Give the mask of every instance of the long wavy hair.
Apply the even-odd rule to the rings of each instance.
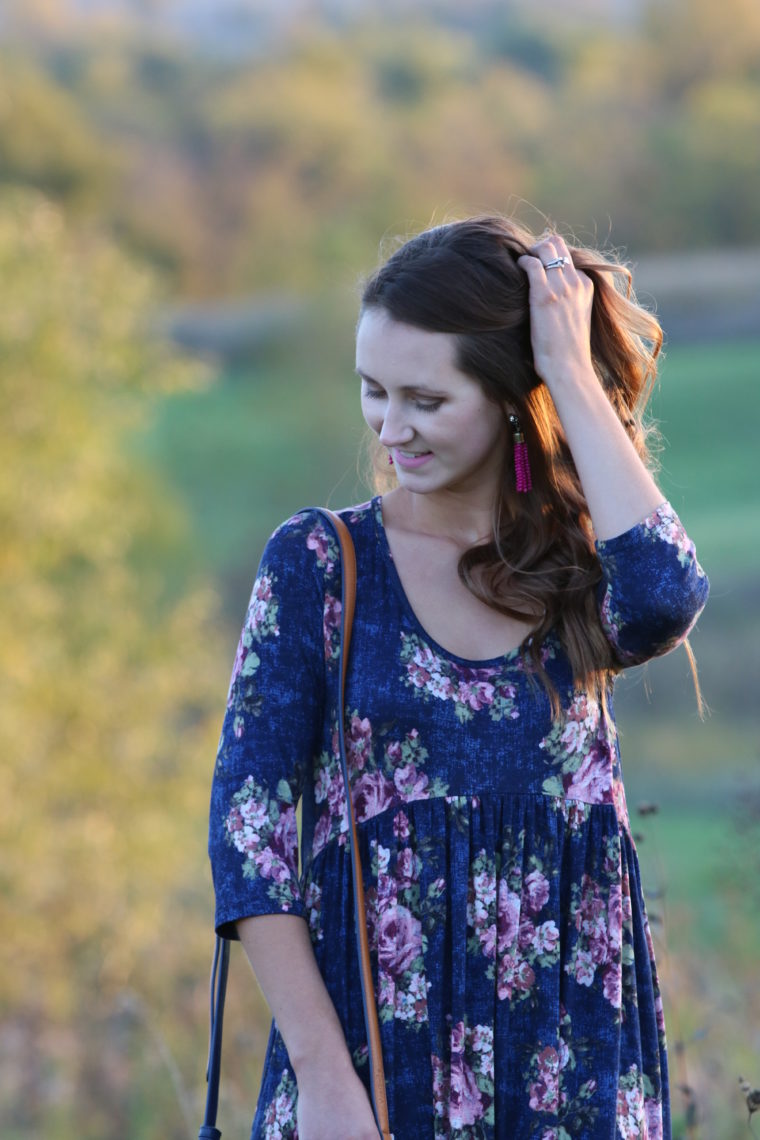
[[[360,312],[379,307],[396,320],[422,329],[456,336],[458,369],[480,383],[485,393],[503,408],[508,445],[494,512],[491,541],[466,549],[459,561],[459,576],[475,596],[500,613],[532,624],[532,633],[521,645],[523,657],[547,688],[555,715],[560,715],[560,699],[541,662],[541,645],[551,629],[558,635],[569,658],[575,683],[591,690],[604,705],[611,674],[620,670],[598,616],[597,591],[601,576],[587,504],[571,452],[549,391],[535,371],[531,346],[527,274],[516,263],[536,242],[536,236],[504,216],[484,216],[437,226],[405,241],[363,285]],[[649,444],[652,429],[644,424],[644,411],[654,383],[663,336],[658,320],[635,301],[630,271],[598,251],[570,246],[573,264],[593,279],[594,289],[591,325],[591,356],[598,379],[643,461],[652,466]],[[533,487],[530,493],[516,493],[509,414],[517,414],[529,450]]]

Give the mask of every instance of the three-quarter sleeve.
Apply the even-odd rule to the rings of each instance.
[[[634,665],[670,651],[684,640],[694,625],[706,602],[709,589],[708,580],[697,560],[694,546],[671,505],[665,501],[644,521],[619,536],[595,543],[603,575],[599,588],[599,606],[603,628],[622,666]]]
[[[253,915],[284,912],[299,915],[305,911],[299,880],[296,807],[320,739],[325,681],[324,620],[324,558],[320,558],[321,530],[315,514],[307,511],[283,524],[271,537],[263,553],[237,649],[213,779],[210,810],[209,849],[216,900],[215,926],[219,934],[234,939],[236,920]]]

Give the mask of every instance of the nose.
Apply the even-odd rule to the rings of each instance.
[[[377,436],[384,447],[402,446],[410,443],[414,436],[414,429],[408,422],[404,413],[403,407],[393,401],[389,400],[386,405],[381,426]]]

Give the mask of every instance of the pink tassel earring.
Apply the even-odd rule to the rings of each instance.
[[[509,416],[513,431],[514,462],[515,470],[516,490],[521,493],[529,492],[532,488],[532,481],[528,455],[528,448],[517,416],[513,414]]]

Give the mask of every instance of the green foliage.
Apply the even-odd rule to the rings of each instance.
[[[201,932],[183,930],[184,914],[199,896],[206,901],[204,840],[209,764],[218,722],[221,679],[213,621],[217,603],[210,591],[186,573],[180,597],[166,595],[166,557],[187,554],[187,535],[174,505],[152,478],[129,461],[124,437],[144,425],[156,395],[199,385],[202,373],[176,361],[146,334],[146,319],[158,296],[152,277],[95,231],[73,228],[58,208],[37,195],[18,191],[0,195],[0,275],[14,284],[0,311],[1,474],[0,625],[0,782],[2,867],[0,925],[6,933],[0,952],[0,1001],[6,1026],[22,1042],[41,1033],[46,1065],[54,1059],[92,1112],[76,1134],[96,1138],[112,1132],[96,1105],[109,1100],[118,1117],[121,1074],[109,1072],[107,1058],[92,1054],[90,1039],[71,1037],[78,1018],[90,1023],[96,1038],[104,1013],[132,989],[159,1008],[169,977],[179,1004],[188,951]],[[0,1108],[5,1121],[44,1131],[43,1073],[25,1072],[29,1054],[21,1046],[10,1063],[17,1095]],[[152,559],[133,559],[137,547],[152,549]]]
[[[751,143],[760,128],[760,15],[754,0],[729,0],[718,8],[708,0],[647,5],[638,24],[543,15],[535,6],[474,4],[466,12],[424,3],[398,27],[360,5],[336,27],[316,9],[288,31],[261,13],[262,33],[248,54],[219,58],[146,33],[147,23],[125,19],[121,36],[81,23],[76,36],[26,38],[26,53],[39,67],[5,67],[0,90],[0,158],[6,157],[6,178],[31,182],[58,196],[72,196],[110,172],[109,220],[134,248],[168,271],[181,291],[205,296],[281,286],[315,292],[346,280],[374,259],[379,237],[465,210],[510,209],[523,198],[582,234],[606,232],[612,219],[614,240],[639,250],[756,241],[760,229],[760,172]]]
[[[63,201],[75,204],[101,202],[107,182],[108,163],[86,114],[75,98],[26,61],[6,53],[0,59],[0,183],[18,183],[33,186]]]

